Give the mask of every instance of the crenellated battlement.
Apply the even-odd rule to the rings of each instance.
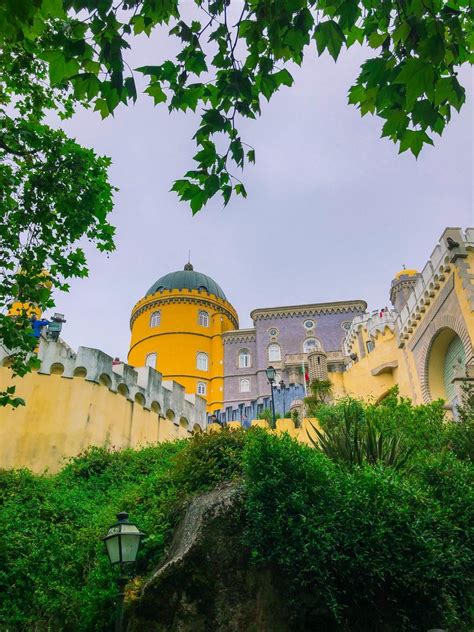
[[[100,350],[81,346],[76,353],[62,340],[55,342],[42,338],[39,345],[38,356],[41,366],[37,373],[44,375],[53,374],[72,379],[76,377],[101,385],[135,403],[170,420],[192,429],[197,423],[203,430],[206,425],[206,401],[198,396],[186,395],[184,387],[173,381],[163,381],[161,373],[150,367],[135,368],[125,363],[114,364],[113,358]]]
[[[468,228],[464,231],[459,228],[446,228],[417,280],[411,293],[405,305],[396,319],[396,324],[400,347],[404,347],[416,328],[424,313],[428,307],[438,295],[448,275],[455,266],[458,270],[472,310],[474,306],[474,293],[473,276],[465,262],[469,251],[474,250],[474,228]]]

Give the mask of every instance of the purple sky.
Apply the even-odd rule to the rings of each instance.
[[[115,117],[102,121],[97,113],[84,110],[62,126],[81,143],[112,157],[111,181],[119,188],[111,221],[117,227],[116,250],[110,257],[89,250],[90,278],[71,282],[71,293],[57,296],[57,310],[65,313],[64,337],[75,349],[80,345],[94,347],[125,360],[128,348],[130,310],[159,276],[185,266],[190,248],[193,267],[215,278],[238,311],[242,327],[250,326],[249,310],[259,307],[364,298],[372,309],[389,304],[389,281],[402,266],[422,268],[445,226],[465,226],[473,224],[472,157],[472,80],[466,67],[459,77],[468,90],[468,101],[460,115],[455,114],[444,135],[415,160],[411,154],[398,155],[396,146],[380,136],[381,120],[370,116],[361,118],[357,109],[347,104],[347,91],[357,76],[360,63],[374,52],[353,49],[341,55],[336,65],[326,54],[321,58],[307,56],[303,68],[294,71],[295,85],[277,93],[258,120],[240,122],[241,137],[255,147],[257,164],[246,168],[243,177],[248,193],[247,200],[233,198],[225,210],[218,199],[193,218],[188,207],[169,192],[172,182],[192,166],[196,117],[180,114],[168,115],[166,107],[153,108],[151,99],[142,95],[134,107],[120,108]],[[132,67],[158,62],[154,48],[163,47],[163,41],[140,41],[133,54]]]

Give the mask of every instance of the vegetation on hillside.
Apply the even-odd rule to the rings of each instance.
[[[288,437],[259,429],[223,431],[137,450],[118,451],[94,448],[69,462],[56,476],[36,476],[24,470],[0,472],[0,628],[13,631],[46,630],[102,631],[111,630],[116,571],[110,568],[101,540],[117,511],[125,510],[147,535],[137,566],[138,578],[129,585],[128,602],[137,599],[140,583],[162,557],[189,498],[231,480],[242,486],[245,506],[242,524],[235,525],[255,564],[273,568],[282,580],[294,631],[316,629],[364,632],[386,629],[419,631],[437,627],[468,632],[474,623],[473,581],[474,555],[474,471],[466,437],[473,430],[463,423],[443,422],[442,410],[435,405],[414,407],[393,395],[390,401],[378,407],[357,403],[363,417],[389,437],[395,437],[410,451],[404,465],[396,468],[382,461],[350,465],[328,457],[325,451],[300,444]],[[334,419],[322,422],[334,430],[346,401],[333,407]]]

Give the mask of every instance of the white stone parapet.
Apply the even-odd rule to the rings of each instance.
[[[446,228],[417,280],[412,291],[408,297],[407,302],[396,319],[396,326],[400,344],[402,348],[415,327],[417,322],[430,304],[448,273],[450,273],[453,266],[457,266],[460,270],[462,282],[470,301],[474,305],[474,279],[463,260],[467,257],[467,250],[474,250],[474,228],[468,228],[463,232],[461,228]]]
[[[358,331],[362,328],[366,329],[370,336],[375,336],[378,332],[382,333],[387,327],[394,332],[397,313],[393,310],[373,310],[372,312],[368,312],[360,316],[355,317],[352,321],[343,343],[343,349],[346,356],[350,355],[352,346],[357,337]]]
[[[150,367],[140,367],[136,368],[124,363],[114,364],[112,357],[99,350],[80,346],[76,354],[63,340],[54,342],[41,337],[38,354],[41,365],[38,372],[42,374],[60,374],[64,379],[80,377],[103,386],[113,392],[158,413],[162,416],[172,420],[177,424],[184,419],[187,423],[187,427],[191,429],[197,424],[204,430],[207,424],[206,417],[206,400],[196,395],[187,395],[183,386],[173,381],[162,382],[162,374]]]

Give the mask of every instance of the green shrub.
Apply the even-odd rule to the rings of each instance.
[[[468,630],[472,605],[472,571],[474,560],[472,548],[472,494],[465,497],[466,507],[462,509],[457,499],[456,485],[462,480],[467,483],[467,470],[460,471],[454,481],[444,478],[443,503],[426,481],[382,467],[363,467],[349,472],[338,467],[322,453],[300,445],[287,437],[279,438],[261,434],[251,436],[244,454],[247,486],[247,524],[245,539],[256,563],[269,564],[280,571],[294,619],[294,630],[342,630],[366,632],[378,630],[421,630],[446,626],[451,630]],[[432,462],[430,475],[428,465],[425,476],[445,476],[446,465],[441,467]]]
[[[450,426],[441,425],[441,438],[430,438],[428,428],[437,428],[441,418],[435,406],[411,407],[401,400],[373,407],[352,404],[351,413],[363,424],[378,424],[389,431],[400,427],[405,443],[420,446],[407,471],[376,465],[343,469],[321,452],[293,441],[288,435],[275,436],[261,429],[223,431],[137,450],[118,451],[93,448],[66,464],[62,471],[53,476],[36,476],[27,471],[0,471],[0,629],[11,632],[50,631],[105,632],[111,629],[117,573],[109,565],[101,539],[119,511],[124,509],[147,535],[137,563],[138,576],[147,576],[162,557],[188,497],[231,480],[243,483],[246,508],[242,543],[248,547],[255,563],[271,567],[282,580],[282,598],[288,602],[293,618],[292,629],[360,632],[422,630],[437,626],[462,632],[472,629],[472,591],[474,503],[473,463],[460,459],[448,440]],[[343,407],[337,403],[330,422],[337,425]],[[422,427],[415,428],[417,416]]]

